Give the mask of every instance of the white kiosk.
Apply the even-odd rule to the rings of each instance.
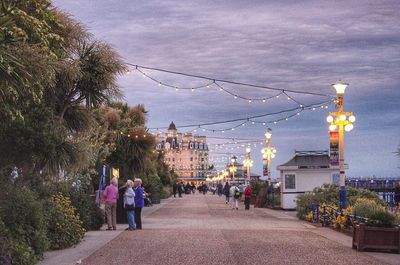
[[[331,167],[330,162],[329,151],[295,151],[295,155],[291,160],[284,164],[277,166],[277,170],[280,170],[281,190],[281,205],[282,209],[292,210],[296,208],[297,195],[311,191],[316,187],[326,184],[339,182],[339,167],[337,166]]]

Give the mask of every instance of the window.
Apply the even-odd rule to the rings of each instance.
[[[190,161],[192,162],[193,161],[193,157],[190,157]]]
[[[293,174],[286,174],[285,177],[285,189],[294,189],[296,188],[295,181],[295,175]]]

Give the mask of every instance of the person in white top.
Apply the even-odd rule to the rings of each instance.
[[[126,185],[125,183],[126,189],[124,195],[124,207],[127,213],[127,216],[129,227],[126,229],[132,231],[136,229],[136,227],[134,219],[135,199],[135,193],[132,187],[133,187],[133,181],[131,180],[127,180]]]
[[[230,189],[230,196],[234,197],[233,198],[232,207],[232,209],[234,209],[238,210],[239,202],[240,197],[241,193],[239,189],[236,185],[237,184],[233,185],[232,186]]]

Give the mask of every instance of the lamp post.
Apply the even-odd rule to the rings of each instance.
[[[267,159],[267,170],[268,182],[271,183],[271,168],[270,170],[271,164],[271,159],[273,159],[274,158],[277,151],[276,150],[274,147],[271,147],[271,143],[272,131],[270,128],[268,128],[266,134],[265,132],[266,142],[267,147],[262,149],[261,152],[262,152],[263,160]]]
[[[250,147],[247,147],[246,150],[246,158],[243,162],[244,166],[246,167],[246,171],[247,177],[245,179],[245,185],[247,186],[249,185],[250,175],[250,170],[253,165],[253,160],[251,160],[250,155],[251,150]]]
[[[339,81],[331,86],[336,90],[337,96],[336,102],[337,112],[330,112],[326,122],[330,123],[329,130],[334,131],[338,130],[339,140],[339,169],[340,173],[339,190],[339,205],[340,209],[345,209],[347,206],[346,194],[345,179],[345,173],[344,150],[344,131],[348,132],[352,130],[354,126],[353,125],[356,119],[352,112],[345,112],[343,109],[343,99],[345,90],[350,84]]]
[[[235,178],[235,174],[237,170],[237,167],[235,165],[237,158],[236,156],[233,156],[231,159],[232,164],[231,165],[229,169],[232,174],[232,180],[236,179]],[[237,185],[239,182],[239,180],[237,180]]]

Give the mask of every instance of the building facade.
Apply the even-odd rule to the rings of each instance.
[[[209,164],[209,153],[206,136],[193,135],[192,133],[179,133],[174,123],[172,121],[167,132],[158,134],[156,138],[157,139],[156,150],[165,152],[165,162],[178,176],[181,181],[198,183],[204,181],[207,176],[211,171]]]

